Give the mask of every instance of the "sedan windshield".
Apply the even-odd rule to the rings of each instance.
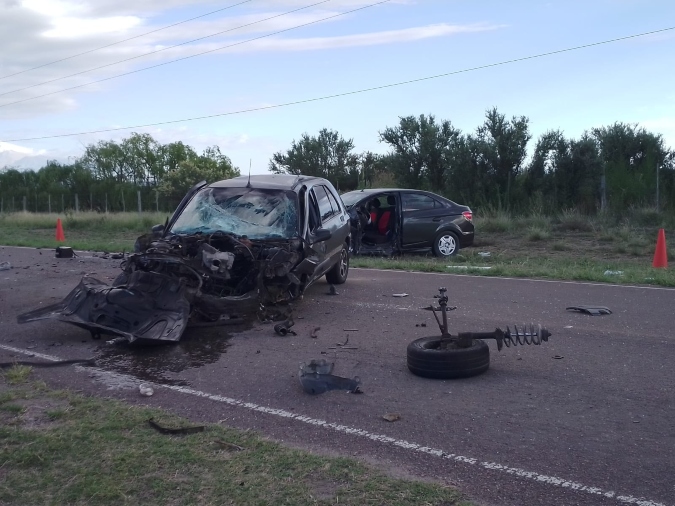
[[[177,234],[206,233],[224,232],[253,239],[288,239],[298,236],[298,227],[297,198],[295,193],[290,191],[247,188],[205,188],[196,194],[184,209],[169,232]]]

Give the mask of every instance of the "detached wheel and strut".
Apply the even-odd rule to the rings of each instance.
[[[503,346],[532,345],[539,345],[551,336],[550,332],[540,325],[529,324],[518,327],[514,325],[513,332],[508,326],[505,331],[498,328],[491,332],[464,332],[453,336],[448,331],[448,322],[447,313],[457,307],[448,307],[447,289],[442,287],[434,298],[438,299],[438,307],[430,306],[423,309],[432,311],[441,331],[441,336],[424,337],[411,342],[407,348],[407,364],[410,371],[416,375],[429,378],[442,379],[465,378],[483,373],[489,368],[490,358],[489,347],[482,339],[495,339],[499,351]],[[437,314],[437,310],[441,315],[440,320]]]

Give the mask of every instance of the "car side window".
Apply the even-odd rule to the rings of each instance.
[[[412,211],[433,209],[435,207],[441,207],[439,203],[434,199],[426,195],[410,193],[403,193],[402,197],[403,209],[405,211]]]
[[[331,203],[334,213],[339,213],[341,209],[340,205],[336,199],[334,195],[329,189],[324,187]]]
[[[316,198],[316,197],[313,191],[308,193],[309,229],[312,232],[316,231],[321,225],[320,213]]]
[[[318,204],[321,220],[324,223],[331,218],[334,213],[334,211],[325,188],[322,186],[315,186],[312,191],[314,192]]]

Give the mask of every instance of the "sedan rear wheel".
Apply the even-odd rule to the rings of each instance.
[[[440,232],[435,238],[433,246],[433,251],[436,256],[445,257],[456,255],[459,249],[458,239],[455,233],[446,231],[447,232]]]

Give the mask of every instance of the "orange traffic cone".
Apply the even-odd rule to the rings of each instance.
[[[658,235],[657,243],[652,265],[656,268],[667,268],[668,263],[667,260],[667,251],[666,246],[665,233],[664,229],[660,229]]]
[[[57,219],[56,232],[56,241],[59,242],[64,242],[65,240],[64,231],[63,231],[61,219]]]

